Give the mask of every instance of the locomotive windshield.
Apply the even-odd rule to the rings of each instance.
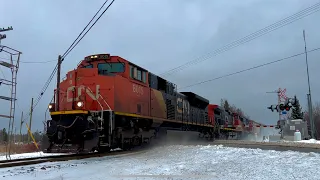
[[[90,65],[84,66],[84,68],[93,68],[93,65],[91,63]]]
[[[99,63],[97,69],[98,67],[98,72],[99,74],[116,73],[120,73],[125,71],[125,67],[124,63],[117,62],[115,63],[111,62],[109,63]]]

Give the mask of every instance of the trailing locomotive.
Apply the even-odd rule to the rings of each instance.
[[[68,151],[86,152],[95,150],[102,151],[106,151],[110,149],[119,147],[123,149],[129,149],[133,147],[149,141],[164,130],[171,129],[189,131],[196,131],[200,132],[200,136],[211,139],[219,136],[220,130],[219,125],[230,121],[226,121],[227,118],[234,119],[233,114],[223,115],[219,118],[219,109],[217,105],[209,104],[209,100],[194,93],[190,92],[177,92],[176,85],[152,73],[141,67],[118,56],[111,56],[108,54],[89,55],[79,64],[77,68],[68,72],[65,80],[62,81],[54,92],[54,100],[49,105],[51,120],[47,120],[46,127],[46,137],[42,144],[42,148],[46,152],[61,151],[59,152]],[[221,113],[226,111],[221,110]]]

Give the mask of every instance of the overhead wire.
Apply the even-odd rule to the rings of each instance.
[[[191,65],[204,61],[212,57],[232,49],[241,45],[249,42],[257,38],[267,34],[278,29],[290,24],[298,20],[308,16],[320,10],[320,2],[311,6],[292,15],[268,26],[248,35],[233,42],[227,45],[217,49],[212,52],[209,52],[206,54],[177,67],[169,70],[161,74],[159,74],[163,76],[172,74],[182,70],[182,69],[186,68]]]
[[[21,59],[19,63],[32,64],[41,64],[53,62],[56,62],[57,60],[43,61],[21,61]]]
[[[105,5],[108,1],[109,0],[106,0],[99,9],[96,13],[91,19],[88,23],[80,33],[78,36],[69,47],[63,54],[62,57],[63,59],[67,54],[67,53],[72,47],[80,37],[85,30],[86,30],[89,25],[94,19],[101,10]]]
[[[23,61],[19,60],[19,63],[27,63],[34,64],[41,63],[39,64],[45,63],[54,62],[58,60],[43,61]],[[5,60],[11,60],[8,58],[0,57],[0,59]],[[12,60],[15,61],[17,60]]]
[[[63,57],[62,55],[62,59],[63,59],[72,51],[85,36],[92,28],[97,22],[104,14],[114,2],[116,0],[112,0],[112,1],[107,7],[96,20],[85,33],[80,39],[81,40],[78,40],[75,44],[68,52],[64,53]]]
[[[106,0],[104,4],[100,7],[98,11],[94,16],[89,22],[85,28],[81,31],[79,35],[69,48],[68,48],[62,56],[62,60],[74,49],[83,38],[91,29],[102,16],[105,13],[115,0],[112,1],[108,6],[95,21],[85,33],[85,34],[82,35],[82,34],[93,20],[103,7],[106,3],[109,0]],[[47,89],[50,84],[52,79],[56,72],[58,68],[58,63],[52,72],[49,78],[39,96],[34,105],[34,107],[37,106],[38,103],[42,97],[42,96]],[[78,40],[81,35],[83,36]]]
[[[295,57],[300,56],[305,54],[305,52],[301,52],[303,53],[300,53],[283,58],[273,61],[259,65],[242,70],[231,73],[224,75],[211,79],[199,82],[179,88],[177,89],[183,89],[206,83],[220,79],[231,76],[245,72],[253,70],[259,68],[276,63],[286,60],[291,59]],[[320,46],[319,48],[315,48],[311,50],[310,50],[306,52],[308,53],[320,50]]]
[[[115,0],[112,1],[101,14],[90,27],[81,38],[80,37],[86,29],[97,15],[108,1],[109,0],[106,0],[103,4],[99,9],[98,11],[89,22],[83,30],[82,30],[78,36],[69,47],[62,56],[62,60],[73,50],[84,37],[91,29],[97,22],[102,16],[109,8],[113,3]],[[32,107],[33,111],[40,101],[43,95],[49,86],[54,76],[57,71],[58,67],[58,63],[57,63],[51,74],[43,87],[39,95],[34,102],[34,106]],[[77,41],[79,38],[81,39],[78,41]],[[28,118],[27,116],[25,119]],[[29,115],[30,117],[30,112]]]

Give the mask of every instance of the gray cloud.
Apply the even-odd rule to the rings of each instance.
[[[204,54],[214,50],[311,5],[317,1],[313,0],[307,1],[292,0],[278,1],[256,1],[251,0],[241,1],[190,1],[184,0],[168,1],[122,1],[118,0],[106,13],[76,48],[72,51],[64,62],[62,70],[64,74],[69,70],[75,68],[76,64],[86,55],[98,53],[109,53],[120,56],[144,67],[154,73],[162,73]],[[20,2],[19,6],[10,1],[2,2],[0,9],[0,26],[13,26],[15,30],[7,33],[7,38],[1,43],[15,48],[23,52],[21,61],[46,61],[55,59],[66,50],[103,2],[102,0],[88,3],[76,1],[62,1],[46,2],[38,0],[33,3]],[[266,107],[276,102],[276,96],[265,92],[274,90],[280,87],[286,88],[289,95],[297,95],[301,100],[302,105],[306,104],[307,87],[304,57],[300,56],[288,61],[272,65],[234,76],[229,77],[183,90],[193,91],[207,98],[214,103],[219,103],[221,98],[227,98],[232,103],[241,108],[254,119],[269,124],[274,124],[277,120],[277,114],[269,111]],[[302,52],[303,48],[302,30],[306,29],[309,49],[320,46],[318,42],[319,37],[317,20],[320,14],[316,13],[312,15],[234,49],[209,59],[168,77],[169,80],[175,83],[180,87],[226,74]],[[54,62],[43,64],[21,64],[18,77],[18,105],[16,113],[16,121],[20,121],[20,114],[22,110],[26,113],[29,109],[31,97],[37,97],[55,65]],[[33,129],[42,130],[42,123],[47,105],[51,99],[55,82],[55,78],[34,112]],[[319,91],[320,86],[316,78],[320,76],[318,68],[320,64],[318,60],[319,52],[315,52],[309,55],[311,81],[314,100],[320,99]],[[0,102],[1,114],[9,110],[8,105],[4,102]],[[7,127],[7,119],[1,119],[0,126]],[[8,89],[1,87],[1,92],[9,93]],[[0,52],[0,57],[6,56]]]

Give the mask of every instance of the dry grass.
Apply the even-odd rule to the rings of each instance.
[[[10,150],[11,148],[11,154],[28,153],[32,152],[36,152],[37,150],[36,146],[33,144],[22,144],[16,145],[18,144],[12,144]],[[6,151],[6,145],[2,144],[0,146],[0,154],[5,153]]]

